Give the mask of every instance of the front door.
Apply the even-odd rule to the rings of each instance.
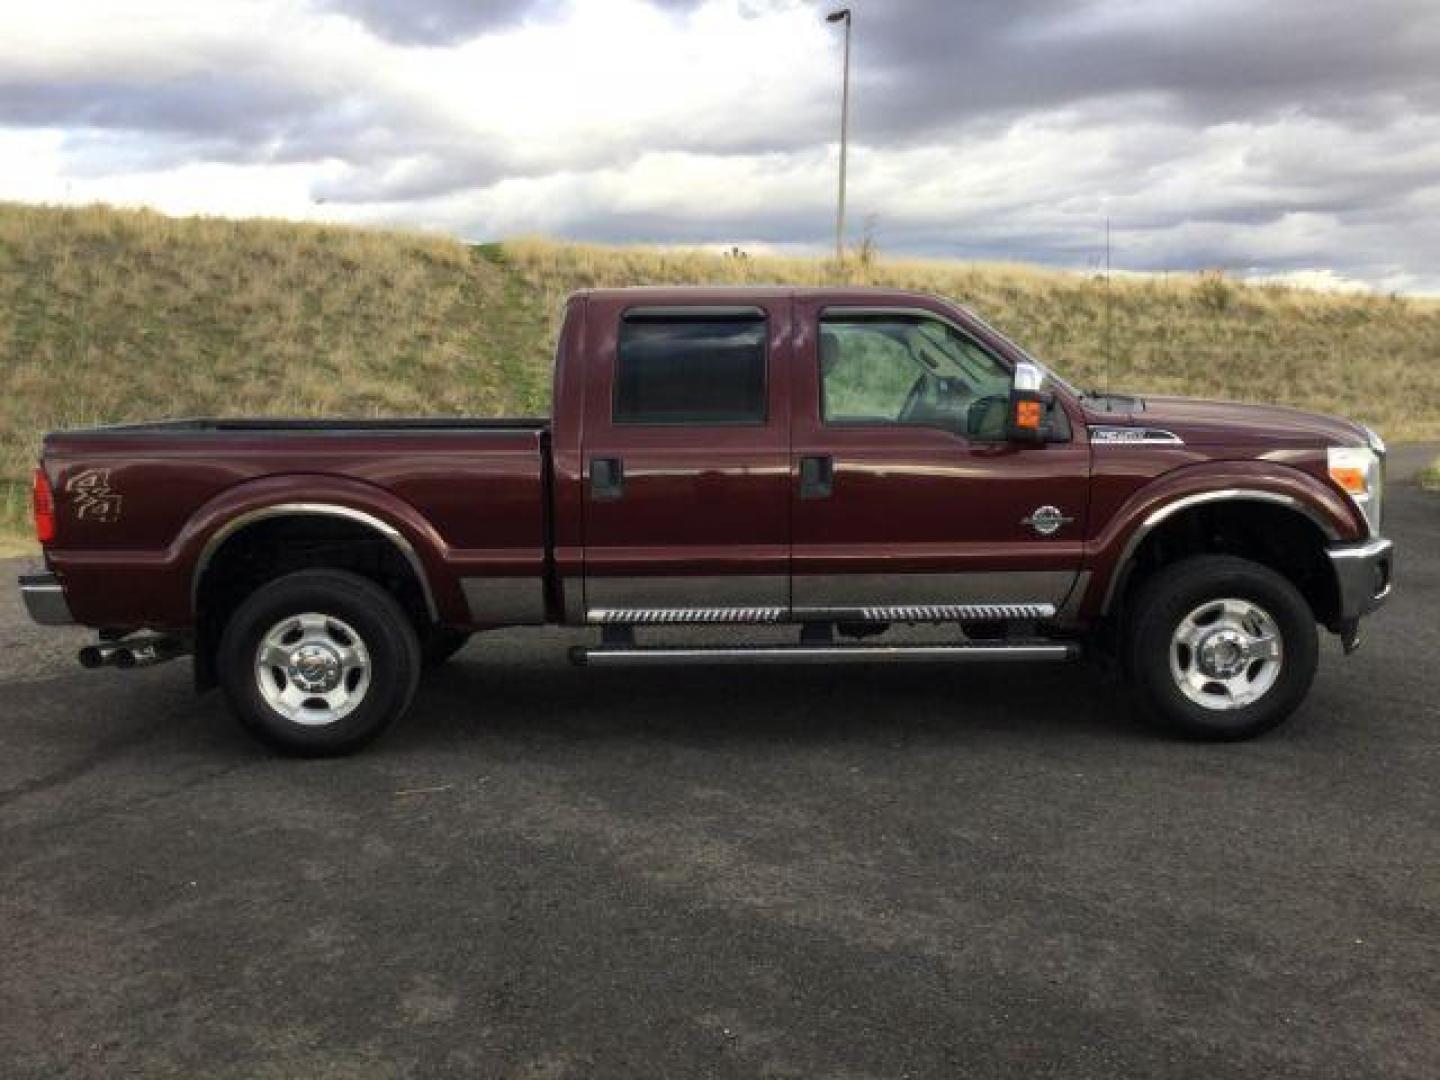
[[[1061,606],[1077,581],[1087,507],[1089,454],[1082,434],[1063,442],[1029,445],[993,441],[1004,420],[1011,368],[972,334],[935,312],[814,306],[797,308],[798,333],[792,456],[793,613],[796,618],[846,617],[889,621],[1045,617]]]
[[[609,623],[778,621],[788,616],[789,500],[789,298],[774,298],[732,308],[671,303],[628,305],[623,298],[596,303],[590,315],[600,335],[587,391],[584,438],[584,603],[587,622]]]

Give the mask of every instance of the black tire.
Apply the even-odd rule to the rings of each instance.
[[[436,627],[430,629],[421,640],[422,663],[425,668],[433,668],[441,666],[465,646],[472,636],[470,632]]]
[[[313,569],[292,573],[261,586],[236,609],[225,626],[217,654],[218,675],[233,714],[252,735],[272,748],[286,754],[312,757],[342,755],[360,749],[406,711],[416,690],[421,667],[420,647],[411,621],[392,595],[368,579],[341,570]],[[327,617],[326,632],[343,643],[349,640],[349,630],[361,640],[364,682],[348,712],[325,721],[323,710],[297,713],[323,718],[306,723],[288,716],[268,701],[257,666],[261,644],[288,618],[312,613]],[[275,688],[286,686],[283,670],[269,672]]]
[[[1314,616],[1306,600],[1289,580],[1264,565],[1233,556],[1205,555],[1184,559],[1160,570],[1142,585],[1128,609],[1124,646],[1127,669],[1142,712],[1155,723],[1187,737],[1217,741],[1243,740],[1263,734],[1285,720],[1304,699],[1314,678],[1318,659],[1318,638]],[[1187,616],[1211,602],[1233,598],[1256,606],[1271,619],[1280,639],[1281,655],[1270,685],[1253,701],[1222,709],[1220,702],[1237,699],[1224,693],[1223,679],[1192,692],[1216,703],[1216,708],[1198,703],[1189,696],[1172,668],[1197,671],[1196,681],[1206,678],[1197,656],[1175,642],[1175,634]],[[1252,667],[1241,664],[1247,681],[1250,671],[1264,672],[1264,661]],[[1254,688],[1263,684],[1257,681],[1238,684]]]

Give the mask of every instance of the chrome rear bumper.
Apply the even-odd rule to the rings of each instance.
[[[1381,537],[1363,543],[1332,546],[1326,550],[1337,581],[1340,623],[1351,623],[1379,608],[1388,598],[1393,586],[1393,542]]]
[[[18,578],[19,588],[27,611],[33,621],[42,625],[66,625],[74,623],[62,586],[53,573],[24,574]]]

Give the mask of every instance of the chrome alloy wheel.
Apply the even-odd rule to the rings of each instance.
[[[1170,647],[1170,671],[1177,686],[1189,700],[1207,709],[1220,711],[1239,709],[1257,701],[1272,689],[1279,677],[1283,662],[1283,642],[1273,616],[1250,600],[1232,599],[1207,600],[1181,619],[1172,636]]]
[[[307,726],[327,725],[341,720],[361,704],[371,684],[372,661],[362,639],[346,622],[317,612],[288,616],[275,624],[262,638],[256,652],[254,670],[257,685],[267,705],[292,722]]]

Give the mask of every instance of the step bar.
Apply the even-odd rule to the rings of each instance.
[[[672,665],[803,664],[927,662],[1058,662],[1077,658],[1080,647],[1073,643],[1044,641],[1008,643],[973,642],[950,644],[833,645],[795,644],[735,646],[636,646],[602,645],[597,647],[577,646],[570,650],[571,662],[584,666],[632,667]]]
[[[917,604],[838,607],[783,607],[598,608],[587,610],[586,621],[593,625],[625,625],[640,626],[696,624],[772,624],[789,622],[838,621],[923,623],[942,622],[1044,621],[1055,617],[1057,610],[1054,604],[1037,602],[1010,603]]]

